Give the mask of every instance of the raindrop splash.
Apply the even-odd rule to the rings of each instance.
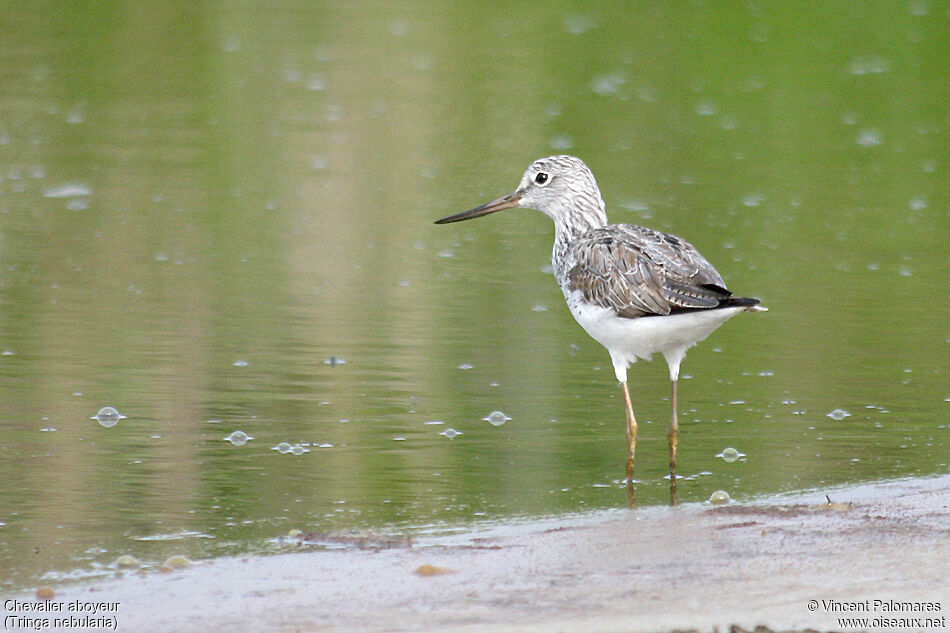
[[[871,147],[879,145],[883,143],[883,136],[880,131],[873,129],[862,130],[858,135],[857,140],[858,144],[864,147]]]
[[[731,447],[725,448],[721,453],[720,453],[715,456],[721,458],[728,463],[732,463],[742,458],[746,456],[736,449]]]
[[[131,555],[126,554],[118,557],[114,564],[115,568],[120,569],[134,569],[140,567],[142,563],[138,559]]]
[[[244,432],[240,430],[236,430],[230,434],[226,437],[224,439],[229,442],[236,446],[241,446],[245,444],[249,441],[255,439],[254,437],[250,436]]]
[[[492,426],[502,426],[508,421],[513,419],[501,411],[495,410],[488,415],[482,419],[489,422]]]
[[[91,419],[96,420],[102,426],[106,428],[114,427],[119,421],[126,418],[127,416],[121,414],[113,407],[107,406],[100,409],[96,415],[91,417]]]
[[[726,491],[718,490],[713,492],[709,499],[709,503],[716,505],[723,505],[727,504],[731,502],[731,497]]]
[[[81,183],[64,183],[64,184],[49,187],[44,190],[43,196],[47,198],[66,198],[91,195],[92,190],[88,185]]]

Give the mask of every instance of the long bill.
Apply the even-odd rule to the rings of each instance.
[[[518,206],[522,196],[516,192],[496,199],[478,207],[453,215],[435,221],[435,224],[443,224],[461,221],[479,217],[506,209]]]

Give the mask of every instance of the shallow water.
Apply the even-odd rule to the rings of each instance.
[[[291,528],[411,531],[623,505],[624,422],[621,397],[606,353],[574,323],[548,270],[553,227],[542,214],[518,210],[459,225],[433,226],[432,221],[510,191],[531,159],[565,151],[581,156],[596,173],[613,221],[641,223],[684,236],[713,262],[736,293],[761,297],[770,312],[737,317],[687,356],[681,385],[680,500],[703,501],[720,488],[739,501],[768,493],[947,471],[950,460],[948,364],[949,96],[946,81],[950,15],[944,2],[770,6],[645,5],[618,16],[570,2],[539,11],[513,6],[284,4],[237,9],[121,4],[109,12],[9,4],[0,23],[0,468],[0,583],[13,587],[101,573],[122,553],[157,562],[176,552],[195,558],[261,549]],[[636,477],[640,505],[667,503],[665,429],[670,411],[663,360],[630,369],[633,398],[641,423]],[[107,405],[127,417],[108,427],[91,418]],[[731,446],[746,455],[731,463],[716,456]],[[239,446],[225,439],[239,429],[254,438]],[[498,426],[484,419],[497,409],[511,418]],[[273,451],[283,441],[301,451]]]

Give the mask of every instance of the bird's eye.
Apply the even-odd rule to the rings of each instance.
[[[535,183],[542,186],[549,182],[549,175],[544,172],[538,172],[535,177],[534,180]]]

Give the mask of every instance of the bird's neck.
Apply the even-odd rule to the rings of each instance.
[[[565,208],[559,209],[557,213],[551,215],[554,221],[556,241],[570,242],[591,230],[607,226],[607,218],[603,201],[598,193],[595,197],[589,198],[576,197],[572,205]]]
[[[607,227],[607,219],[604,204],[598,196],[595,203],[569,209],[554,217],[555,231],[553,254],[553,261],[556,269],[559,264],[563,265],[566,261],[565,255],[570,248],[571,243],[581,236],[595,229]]]

